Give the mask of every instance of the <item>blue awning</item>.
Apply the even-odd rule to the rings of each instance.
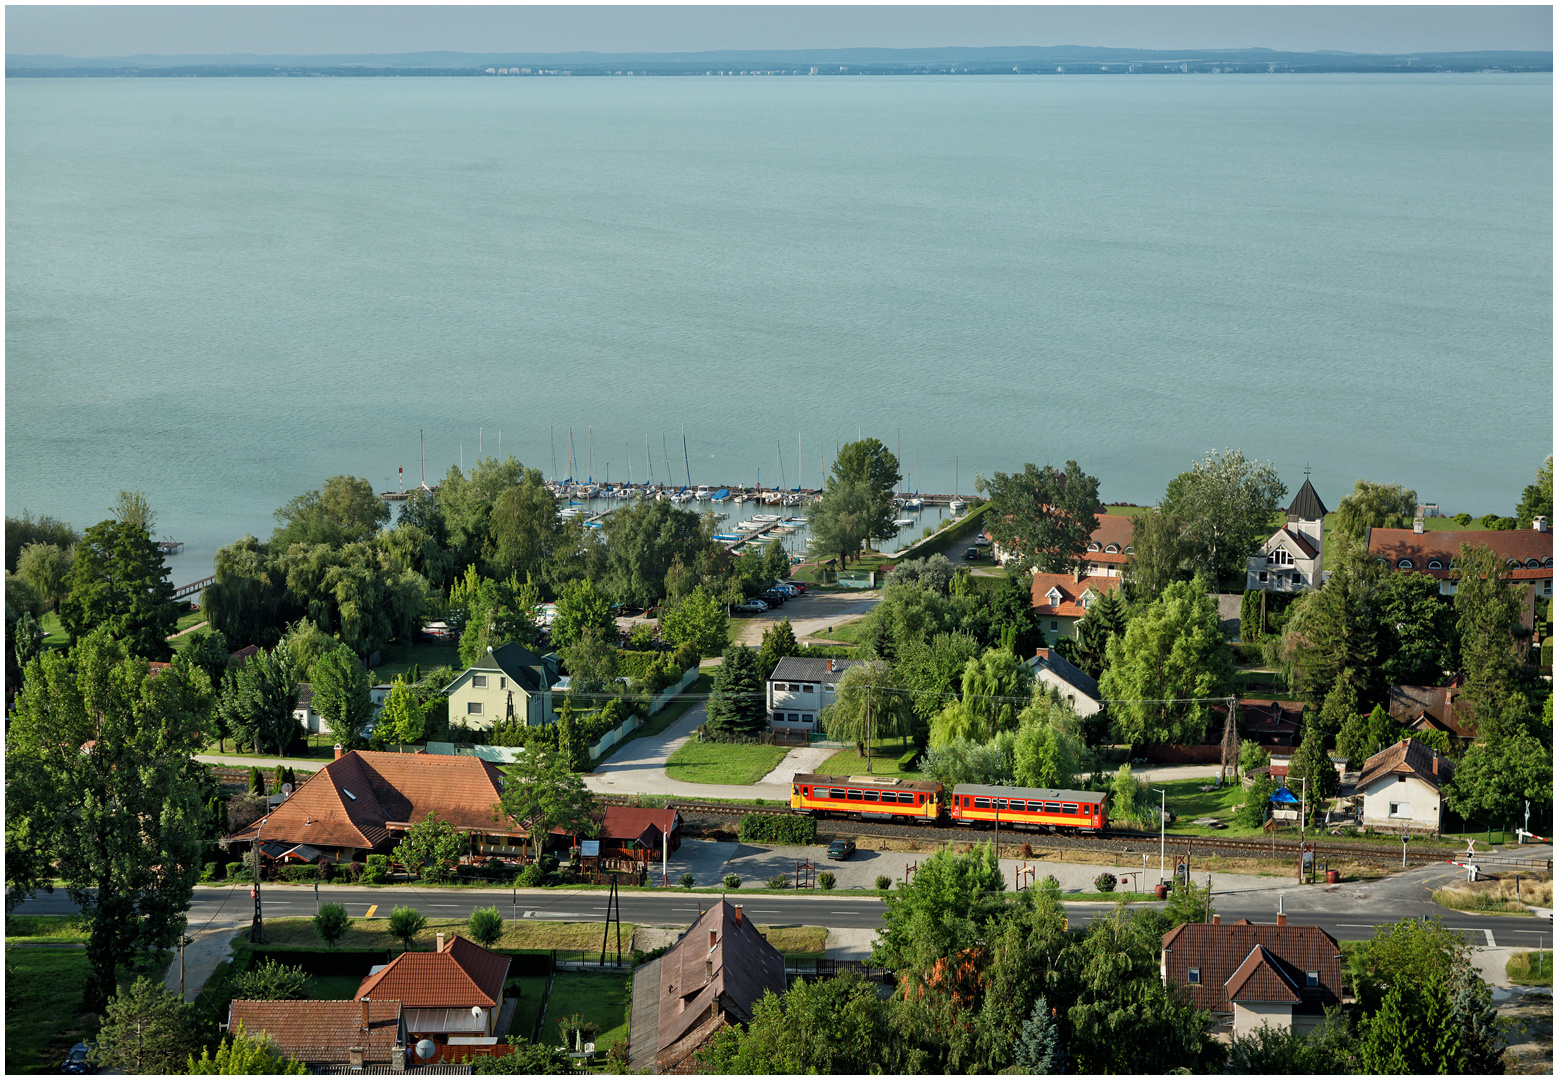
[[[1277,790],[1272,796],[1270,801],[1276,802],[1297,804],[1301,800],[1285,787]]]

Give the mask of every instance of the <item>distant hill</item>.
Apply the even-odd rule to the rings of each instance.
[[[1395,73],[1486,71],[1552,72],[1552,53],[1499,51],[1401,54],[1299,53],[1256,48],[1229,50],[1155,50],[1078,46],[1002,46],[975,48],[880,49],[876,48],[675,53],[425,53],[333,55],[148,55],[90,58],[49,55],[6,55],[6,77],[165,77],[169,76],[252,77],[269,76],[480,75],[506,68],[509,74],[637,75],[770,74],[1085,74],[1390,72]]]

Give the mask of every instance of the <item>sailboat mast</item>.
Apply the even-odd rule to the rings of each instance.
[[[778,466],[781,476],[781,483],[780,488],[782,489],[787,486],[787,481],[783,467],[782,460],[782,444],[776,439],[776,454],[778,461]]]
[[[670,476],[668,452],[666,436],[662,430],[662,439],[663,459],[668,486],[671,483]]]
[[[632,478],[631,453],[627,443],[625,441],[625,452],[627,459],[627,464],[629,476],[629,486],[631,487],[633,483]]]
[[[646,429],[646,459],[648,463],[649,479],[652,482],[654,478],[652,462],[652,455],[650,447],[650,441],[649,434]]]
[[[575,452],[572,427],[569,427],[569,466],[568,470],[569,474],[568,481],[572,482],[574,478],[576,470]]]
[[[589,473],[589,482],[593,482],[593,469],[594,465],[593,454],[593,426],[587,428],[588,437]]]
[[[424,438],[422,429],[419,429],[419,455],[421,462],[422,486],[426,488],[425,477],[425,449]]]
[[[551,446],[551,478],[554,483],[556,479],[555,426],[549,425],[549,438]]]
[[[797,444],[797,492],[803,487],[802,435],[798,429]]]
[[[682,426],[682,439],[684,447],[684,467],[686,471],[686,485],[689,490],[691,488],[690,473],[690,460],[688,456],[687,446],[685,434],[685,423]]]

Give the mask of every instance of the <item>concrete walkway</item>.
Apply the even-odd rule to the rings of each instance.
[[[815,773],[829,757],[839,752],[837,747],[808,747],[793,748],[776,767],[757,782],[762,785],[784,786],[788,791],[793,777],[796,773]]]
[[[586,785],[591,791],[607,794],[631,795],[636,794],[665,795],[688,799],[712,798],[723,799],[788,799],[791,790],[788,781],[782,784],[760,783],[747,786],[694,784],[671,780],[664,769],[666,761],[706,719],[706,705],[700,701],[658,735],[642,736],[627,743],[611,758],[583,777]]]
[[[231,939],[243,928],[250,924],[247,918],[227,919],[223,918],[190,935],[194,941],[184,949],[184,1000],[193,1001],[220,964],[231,957]],[[165,987],[176,994],[180,985],[180,965],[176,950],[165,977]]]

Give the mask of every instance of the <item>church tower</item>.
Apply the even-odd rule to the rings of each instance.
[[[1303,535],[1316,549],[1315,565],[1317,569],[1314,585],[1319,587],[1318,568],[1323,566],[1323,518],[1328,511],[1312,486],[1306,474],[1305,480],[1287,511],[1287,527],[1289,531]]]

